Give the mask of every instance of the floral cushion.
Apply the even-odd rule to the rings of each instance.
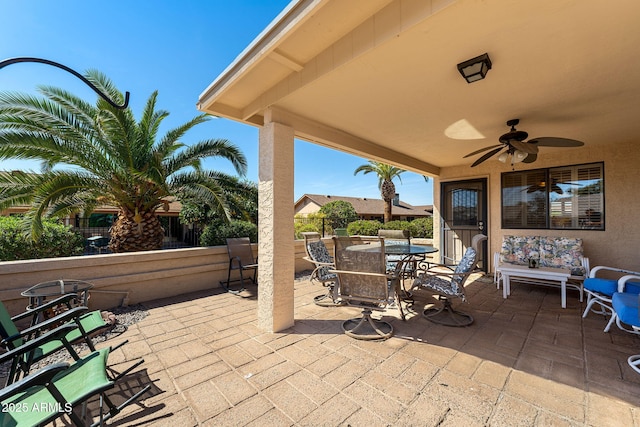
[[[540,242],[539,261],[541,267],[569,268],[572,275],[583,276],[585,272],[582,265],[583,255],[583,250],[582,239],[578,238],[556,237],[550,237],[540,236]]]
[[[500,262],[524,265],[528,264],[530,258],[536,260],[541,267],[569,268],[572,275],[580,276],[584,276],[585,272],[582,265],[583,259],[583,252],[582,239],[576,238],[559,237],[537,236],[515,236],[505,235],[503,239],[500,255]]]
[[[456,268],[453,275],[445,277],[436,274],[421,273],[415,280],[413,286],[418,287],[422,287],[433,290],[442,295],[459,297],[464,301],[466,300],[465,296],[463,283],[468,274],[474,267],[476,263],[476,251],[472,248],[468,248]]]
[[[432,275],[424,275],[424,274],[420,277],[419,286],[433,290],[440,294],[447,296],[451,296],[464,298],[464,294],[460,294],[457,285],[454,287],[451,280],[440,276]]]
[[[321,241],[314,241],[308,243],[307,247],[310,257],[315,261],[321,263],[333,263],[333,259],[329,253],[325,244]],[[317,276],[318,280],[322,281],[335,280],[337,274],[329,272],[329,266],[321,266],[316,269],[315,273]]]
[[[503,238],[500,254],[500,262],[504,262],[525,265],[527,264],[530,257],[538,258],[539,240],[537,236],[515,236],[505,235]]]

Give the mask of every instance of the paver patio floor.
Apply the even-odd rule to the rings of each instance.
[[[559,289],[517,284],[512,285],[512,295],[505,300],[488,277],[480,277],[466,286],[469,302],[461,307],[475,316],[475,324],[460,329],[431,324],[414,310],[404,323],[393,308],[383,314],[393,325],[396,335],[383,342],[358,341],[342,334],[341,322],[361,313],[356,307],[323,308],[313,304],[313,297],[325,289],[302,279],[295,282],[295,326],[281,333],[266,333],[258,329],[256,289],[246,299],[217,289],[145,304],[151,314],[120,337],[130,342],[112,354],[110,360],[115,363],[142,357],[146,360],[138,374],[154,384],[152,394],[140,405],[132,405],[114,419],[113,425],[194,426],[523,426],[640,426],[640,377],[626,363],[627,356],[640,352],[640,338],[614,328],[611,333],[603,333],[605,317],[593,314],[582,320],[583,305],[575,292],[568,291],[567,308],[561,309]]]

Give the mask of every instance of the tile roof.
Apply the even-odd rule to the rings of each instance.
[[[327,195],[305,194],[294,204],[297,206],[306,198],[321,206],[332,201],[339,200],[349,202],[354,208],[359,215],[382,215],[384,212],[384,202],[382,199],[350,197],[346,196]],[[414,206],[402,201],[397,205],[393,205],[393,214],[397,216],[431,216],[433,211],[433,205]]]

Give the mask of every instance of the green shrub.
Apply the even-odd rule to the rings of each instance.
[[[296,223],[295,232],[295,238],[298,239],[303,239],[303,237],[301,233],[306,232],[316,232],[320,234],[322,234],[322,230],[314,224],[310,223],[304,224],[300,224]]]
[[[20,217],[0,217],[0,260],[5,261],[63,257],[81,255],[84,250],[84,240],[82,236],[71,228],[50,220],[43,221],[43,233],[37,241],[33,241],[24,234]]]
[[[295,235],[295,239],[302,239],[302,235],[299,233],[306,232],[317,232],[322,234],[322,226],[323,222],[324,214],[318,213],[311,213],[305,216],[299,214],[295,216],[294,225]],[[330,234],[330,227],[325,224],[326,229],[328,229],[324,231]]]
[[[419,218],[411,222],[411,236],[418,238],[433,238],[433,217],[422,217],[424,218]]]
[[[356,211],[352,204],[345,201],[337,200],[328,203],[322,206],[319,211],[326,219],[325,221],[326,233],[333,233],[333,229],[338,228],[342,228],[351,222],[357,220],[358,216]],[[327,229],[331,226],[331,230]]]
[[[258,239],[258,232],[256,224],[246,221],[233,220],[229,223],[213,223],[205,227],[200,238],[200,246],[215,246],[226,245],[226,238],[249,237],[252,243],[256,243]]]
[[[358,220],[348,224],[347,229],[348,234],[351,235],[377,236],[378,230],[382,228],[382,223],[376,220]]]

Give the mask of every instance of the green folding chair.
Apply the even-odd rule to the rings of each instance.
[[[96,351],[91,336],[106,330],[113,325],[104,320],[100,312],[96,311],[89,312],[87,307],[71,307],[71,301],[77,296],[73,294],[68,294],[46,304],[12,317],[8,313],[4,304],[0,302],[0,335],[2,339],[0,344],[10,350],[17,348],[48,330],[68,322],[78,326],[70,330],[65,338],[69,343],[85,342],[91,351]],[[63,345],[58,339],[47,342],[43,342],[40,346],[36,347],[22,358],[14,360],[5,384],[10,384],[22,376],[27,374],[32,364],[62,349]],[[21,331],[16,327],[16,322],[32,318],[32,323],[44,312],[61,305],[66,306],[66,311],[43,321]]]
[[[22,359],[36,348],[51,341],[57,341],[70,352],[75,361],[71,364],[65,363],[50,365],[0,390],[0,404],[3,409],[0,413],[0,426],[33,426],[46,424],[58,418],[66,416],[77,426],[98,425],[119,413],[125,407],[137,400],[151,388],[149,384],[119,405],[115,405],[104,392],[114,387],[116,382],[141,364],[143,359],[112,379],[108,374],[107,361],[111,349],[105,348],[80,358],[71,345],[64,337],[78,326],[74,324],[66,324],[0,356],[0,363],[15,359]],[[86,402],[94,396],[99,396],[100,407],[98,420],[87,419]]]

